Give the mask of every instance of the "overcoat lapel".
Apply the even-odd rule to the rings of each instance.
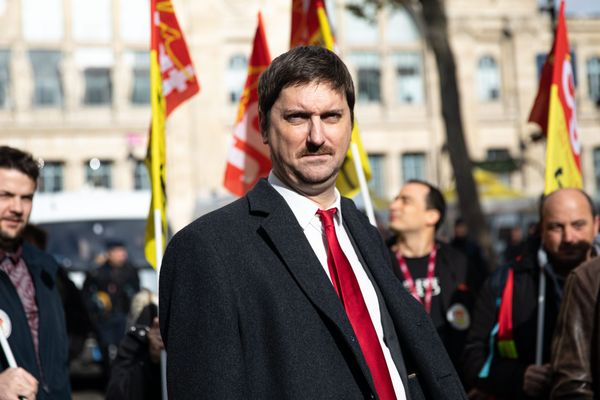
[[[341,303],[332,285],[300,227],[292,211],[281,197],[265,180],[261,180],[247,196],[250,207],[250,212],[254,214],[264,214],[265,216],[260,228],[268,240],[272,242],[274,248],[289,271],[301,289],[313,305],[335,325],[342,334],[347,346],[351,349],[354,356],[372,390],[375,391],[371,376],[352,328]]]
[[[45,332],[48,326],[53,324],[50,320],[54,315],[50,307],[51,303],[49,300],[49,296],[55,284],[55,277],[53,274],[57,271],[51,267],[49,272],[41,264],[40,258],[32,251],[28,249],[29,244],[24,243],[24,247],[23,256],[31,274],[36,290],[36,298],[38,309],[38,332]],[[47,337],[41,334],[38,336],[38,348],[40,361],[44,367],[50,358],[51,348],[52,344],[46,343]]]
[[[379,288],[384,301],[391,315],[403,354],[408,353],[417,358],[420,352],[428,352],[427,348],[417,348],[419,345],[429,343],[420,336],[422,332],[421,326],[427,322],[421,318],[427,314],[416,312],[414,307],[421,307],[399,283],[388,263],[383,252],[386,248],[379,243],[372,231],[373,227],[368,224],[350,200],[342,199],[342,214],[352,236],[375,281]]]

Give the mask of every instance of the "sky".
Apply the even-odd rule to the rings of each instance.
[[[565,0],[566,4],[566,15],[589,16],[600,16],[600,0]],[[540,0],[540,3],[546,3],[546,0]],[[558,8],[559,1],[557,0],[555,2]]]

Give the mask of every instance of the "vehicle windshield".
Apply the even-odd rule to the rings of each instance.
[[[47,252],[53,255],[60,264],[71,270],[88,270],[102,262],[107,240],[113,240],[123,241],[128,251],[130,263],[139,268],[145,268],[149,267],[144,255],[144,240],[146,219],[122,219],[115,220],[79,221],[51,223],[41,223],[37,225],[48,233]]]

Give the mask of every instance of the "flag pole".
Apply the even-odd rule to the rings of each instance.
[[[17,364],[12,351],[2,328],[0,326],[0,344],[4,353],[5,356],[8,363],[9,368],[17,368]]]
[[[364,203],[365,210],[370,222],[373,226],[377,227],[375,216],[369,191],[361,160],[359,151],[358,146],[355,142],[351,142],[351,151],[353,158],[354,165],[356,170],[359,181],[359,185],[361,193]]]
[[[537,253],[539,268],[540,277],[539,275],[538,298],[537,327],[536,332],[536,341],[535,364],[538,365],[542,365],[543,355],[544,331],[545,306],[546,280],[545,270],[548,260],[546,252],[541,247]]]

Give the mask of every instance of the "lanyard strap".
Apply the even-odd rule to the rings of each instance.
[[[427,281],[428,283],[425,288],[425,298],[423,302],[417,292],[414,280],[408,268],[406,261],[399,251],[396,254],[397,260],[404,277],[404,281],[407,283],[409,291],[414,298],[423,304],[427,313],[430,314],[431,310],[433,287],[433,280],[435,272],[435,266],[437,254],[437,246],[435,246],[429,255],[427,273]]]

